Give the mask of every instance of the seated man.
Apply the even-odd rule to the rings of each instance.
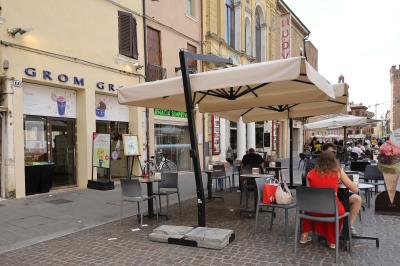
[[[357,234],[356,231],[353,226],[355,223],[361,207],[361,198],[358,194],[354,194],[350,192],[349,202],[350,204],[350,211],[349,209],[350,215],[350,219],[352,234],[355,235]],[[326,143],[322,148],[323,151],[327,151],[332,152],[336,155],[337,151],[337,146],[332,143]],[[341,174],[346,175],[342,170],[341,169]],[[313,168],[315,165],[315,160],[312,166]],[[312,168],[308,168],[309,171]],[[307,166],[306,169],[307,171]],[[307,172],[306,175],[307,177]]]
[[[248,152],[248,153],[243,156],[241,164],[242,164],[242,168],[247,166],[250,165],[260,165],[264,163],[264,160],[261,155],[260,155],[256,153],[254,148],[250,148]]]
[[[351,150],[351,152],[357,153],[357,154],[359,158],[364,156],[365,155],[361,147],[362,146],[360,142],[358,142]]]

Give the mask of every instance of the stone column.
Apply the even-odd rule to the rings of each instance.
[[[251,123],[247,123],[247,151],[250,148],[255,148],[256,143],[255,142],[255,122]]]
[[[220,118],[220,161],[225,162],[226,160],[226,153],[227,147],[226,143],[227,143],[225,131],[226,123],[230,123],[229,122],[222,118]]]
[[[237,124],[237,159],[241,160],[244,155],[245,155],[246,151],[246,127],[241,118],[240,119]]]

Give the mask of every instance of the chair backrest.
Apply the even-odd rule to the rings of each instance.
[[[299,156],[300,159],[302,160],[306,159],[306,154],[304,153],[300,153]]]
[[[281,167],[282,163],[279,161],[275,161],[275,167]],[[270,163],[274,161],[267,161],[266,163],[266,167],[270,167]]]
[[[365,169],[364,177],[365,179],[378,180],[384,180],[384,177],[382,173],[376,165],[367,165]]]
[[[352,160],[358,160],[359,156],[358,153],[352,152],[350,152],[350,156]]]
[[[140,182],[137,180],[131,179],[122,179],[120,180],[121,186],[121,190],[122,196],[127,197],[142,197],[142,194]]]
[[[213,170],[218,170],[214,172],[212,174],[213,177],[224,177],[226,176],[226,172],[225,167],[223,164],[214,164],[213,166]]]
[[[351,171],[355,171],[364,172],[367,165],[369,165],[371,164],[367,161],[351,161],[350,168]]]
[[[298,211],[305,212],[311,212],[325,214],[337,214],[337,208],[335,192],[332,188],[316,188],[308,187],[300,186],[302,187],[297,187],[296,192],[296,202]]]
[[[162,173],[161,177],[161,181],[158,183],[158,187],[159,189],[164,188],[178,188],[178,172],[165,172],[167,173]]]
[[[251,165],[247,165],[241,168],[241,174],[252,174],[252,168],[259,168],[260,173],[263,173],[263,169],[261,165],[255,164],[249,164]]]
[[[264,178],[256,178],[255,181],[257,188],[258,195],[257,202],[257,203],[261,203],[263,198],[263,187],[265,183],[271,181],[269,180],[273,180],[270,178],[266,178],[262,177]]]

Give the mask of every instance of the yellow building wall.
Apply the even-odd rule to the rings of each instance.
[[[12,88],[10,79],[22,80],[24,82],[33,82],[77,90],[77,163],[76,167],[77,175],[77,186],[86,187],[88,179],[91,179],[91,150],[92,134],[95,130],[96,125],[95,108],[95,93],[106,93],[116,95],[116,92],[96,89],[96,82],[114,83],[115,87],[143,82],[144,69],[137,72],[132,64],[136,62],[143,65],[143,29],[142,18],[136,14],[139,60],[127,59],[118,54],[118,11],[142,13],[141,1],[118,0],[113,4],[108,1],[89,0],[83,1],[77,0],[63,1],[43,0],[39,2],[34,0],[14,0],[12,1],[2,1],[2,16],[6,18],[6,22],[0,27],[0,36],[2,41],[9,42],[10,46],[2,45],[0,49],[1,62],[8,59],[10,67],[2,76],[7,79],[5,88],[8,94],[6,101],[12,113],[9,135],[13,142],[13,153],[15,177],[9,177],[8,184],[8,191],[15,190],[16,198],[25,197],[24,148],[23,117],[23,88]],[[85,82],[84,86],[75,86],[70,80],[67,84],[59,82],[54,75],[52,81],[44,80],[39,73],[44,70],[52,71],[53,75],[64,74],[84,78]],[[132,132],[140,132],[139,127],[141,119],[136,108],[131,108],[130,121]],[[6,29],[14,27],[32,27],[34,31],[21,35],[17,35],[13,38],[7,34]],[[23,73],[26,67],[33,67],[37,69],[38,75],[34,77],[28,77]]]

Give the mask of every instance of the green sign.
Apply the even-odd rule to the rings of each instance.
[[[157,115],[162,116],[166,116],[182,118],[187,118],[187,113],[185,112],[170,110],[158,109],[154,109],[154,114]]]

